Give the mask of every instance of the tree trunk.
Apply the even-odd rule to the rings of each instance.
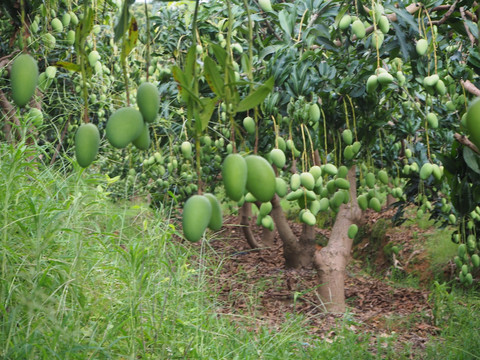
[[[252,249],[260,248],[260,245],[252,231],[250,227],[250,219],[252,215],[251,207],[251,203],[245,202],[244,203],[241,208],[240,213],[240,224],[242,225],[242,229],[247,242]]]
[[[314,228],[310,226],[308,230],[304,228],[304,239],[299,241],[293,232],[289,225],[282,208],[281,207],[279,198],[276,194],[271,201],[273,205],[271,215],[274,220],[276,228],[282,241],[286,268],[294,268],[311,267],[314,253],[314,241],[308,238],[311,234]]]
[[[262,237],[261,241],[263,245],[269,247],[273,247],[274,243],[274,231],[271,231],[270,229],[263,227],[262,233]]]
[[[349,261],[353,240],[348,237],[347,233],[350,225],[360,223],[362,212],[358,206],[356,192],[356,170],[354,165],[349,170],[347,178],[350,183],[350,202],[341,206],[337,215],[328,244],[320,250],[315,252],[314,262],[321,285],[319,288],[319,294],[328,312],[345,312],[346,307],[344,290],[345,284],[346,267]]]

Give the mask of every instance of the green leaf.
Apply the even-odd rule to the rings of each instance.
[[[69,62],[63,61],[57,61],[55,64],[55,66],[63,68],[70,71],[80,72],[81,71],[81,67],[80,65]]]
[[[218,96],[214,98],[201,98],[199,99],[202,106],[201,111],[199,111],[195,120],[195,124],[196,128],[202,131],[206,129],[214,111],[218,100]]]
[[[122,7],[122,11],[120,15],[114,28],[114,41],[117,42],[122,38],[127,30],[127,27],[130,21],[130,16],[129,9],[131,5],[136,1],[134,0],[124,0]]]
[[[221,67],[224,69],[227,56],[227,54],[225,50],[219,45],[214,43],[210,43],[211,47],[216,58]]]
[[[289,39],[291,38],[292,28],[290,25],[289,19],[288,16],[289,15],[287,11],[284,9],[279,12],[278,16],[281,28],[282,28],[286,35],[286,38]]]
[[[476,153],[469,148],[464,146],[463,151],[463,156],[465,161],[469,168],[475,172],[475,173],[480,174],[479,157]]]
[[[261,85],[239,103],[237,108],[237,112],[241,112],[246,111],[253,108],[263,102],[267,95],[272,91],[274,84],[274,78],[270,77],[263,85]]]
[[[214,93],[223,98],[224,90],[224,82],[215,62],[211,58],[207,56],[204,60],[204,69],[205,75],[207,82]]]

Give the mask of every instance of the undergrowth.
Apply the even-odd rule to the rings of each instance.
[[[146,205],[126,201],[113,203],[109,196],[110,187],[118,180],[78,169],[70,173],[65,170],[70,164],[57,168],[46,166],[37,160],[39,149],[22,144],[15,146],[2,144],[0,150],[0,202],[1,267],[0,292],[0,358],[9,359],[282,359],[410,358],[408,344],[400,349],[395,337],[373,339],[370,335],[352,330],[352,320],[345,316],[327,339],[320,339],[309,331],[308,320],[300,315],[287,315],[284,323],[274,327],[257,319],[253,309],[241,315],[219,313],[220,304],[210,285],[211,281],[221,281],[217,276],[221,263],[205,238],[199,245],[182,242],[168,207],[153,210]],[[125,191],[123,197],[127,199],[134,195]],[[250,301],[259,301],[253,295]]]

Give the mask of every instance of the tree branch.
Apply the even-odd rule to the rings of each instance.
[[[476,41],[475,38],[471,32],[466,22],[467,21],[465,13],[464,7],[460,7],[460,12],[461,16],[464,21],[464,26],[470,40],[472,48],[474,46]]]
[[[455,139],[460,143],[465,146],[469,148],[476,153],[480,155],[480,150],[464,135],[458,134],[460,133],[455,133],[454,136]]]
[[[460,80],[461,85],[469,92],[474,95],[476,96],[480,96],[480,89],[477,88],[473,83],[468,80]]]
[[[451,15],[454,11],[459,0],[457,0],[448,8],[448,6],[449,5],[441,6],[449,9],[448,10],[443,16],[440,20],[432,21],[432,24],[435,25],[440,25],[444,23]],[[431,12],[436,11],[442,10],[444,9],[439,9],[439,7],[431,9]]]

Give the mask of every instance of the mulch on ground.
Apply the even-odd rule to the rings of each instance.
[[[217,271],[210,278],[212,288],[219,296],[220,307],[219,312],[240,319],[253,319],[255,324],[267,324],[275,328],[285,321],[287,314],[302,314],[307,320],[312,332],[316,334],[323,340],[335,336],[334,328],[342,314],[327,314],[316,292],[319,284],[315,269],[289,270],[284,267],[283,251],[281,242],[276,233],[274,247],[257,250],[252,250],[247,243],[235,217],[230,217],[225,220],[225,225],[221,232],[212,238],[209,243],[221,264]],[[385,279],[374,278],[362,272],[362,261],[353,259],[348,269],[345,291],[349,316],[353,316],[355,325],[351,329],[360,333],[368,332],[374,338],[395,335],[399,342],[409,342],[413,348],[423,348],[428,337],[437,333],[439,329],[432,325],[432,313],[428,300],[429,292],[423,289],[399,287]],[[298,235],[301,231],[301,224],[292,222],[291,226]],[[262,228],[252,225],[255,236],[261,236]],[[374,215],[368,221],[376,221],[379,215]]]

